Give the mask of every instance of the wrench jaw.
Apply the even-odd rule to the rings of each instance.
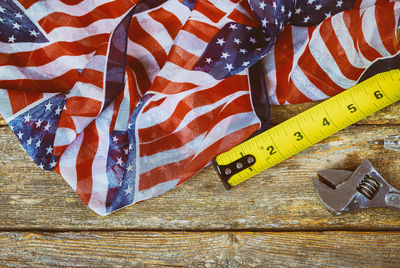
[[[338,208],[335,204],[334,199],[334,194],[331,194],[334,190],[318,179],[314,179],[314,184],[316,191],[317,195],[325,207],[332,213],[338,215],[342,214],[342,208]]]
[[[344,170],[326,169],[328,170],[322,170],[317,172],[317,179],[314,179],[314,185],[318,196],[327,209],[333,213],[339,215],[343,213],[347,208],[350,197],[347,195],[344,197],[340,195],[340,186],[351,176],[353,172]]]

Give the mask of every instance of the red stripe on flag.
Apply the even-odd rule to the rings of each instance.
[[[72,89],[73,86],[78,79],[79,75],[77,70],[71,70],[58,77],[52,79],[46,80],[21,79],[15,80],[0,80],[0,88],[11,90],[15,90],[35,92],[66,92]]]
[[[390,54],[396,54],[399,49],[399,45],[398,40],[396,36],[396,24],[394,10],[394,2],[384,6],[375,6],[375,16],[376,22],[380,37],[384,46]]]
[[[357,81],[361,75],[365,69],[358,68],[352,65],[347,57],[346,52],[340,44],[338,37],[336,35],[331,22],[331,17],[322,23],[319,30],[321,37],[329,51],[332,57],[335,61],[342,74],[349,79]]]
[[[113,113],[110,125],[110,134],[113,130],[114,132],[115,125],[118,115],[120,107],[121,104],[124,98],[125,90],[126,89],[122,90],[121,91],[115,98],[114,101]]]
[[[141,92],[145,92],[150,88],[151,84],[150,78],[148,76],[142,63],[137,59],[129,55],[128,54],[126,58],[127,62],[127,65],[131,68],[134,73],[136,78],[136,82],[138,83],[139,88]]]
[[[27,9],[31,6],[37,2],[41,1],[43,0],[18,0],[19,3],[26,9]]]
[[[79,78],[79,82],[88,83],[89,83],[98,87],[102,89],[103,87],[103,79],[104,73],[97,70],[87,68],[83,70]]]
[[[362,27],[362,17],[359,13],[359,10],[352,10],[343,13],[343,19],[355,45],[356,43],[358,47],[355,48],[360,51],[364,57],[370,61],[373,61],[378,58],[381,57],[380,53],[370,46],[366,41],[363,34]]]
[[[9,89],[8,94],[9,98],[13,114],[14,114],[21,110],[27,106],[42,98],[44,94],[40,93],[32,92],[27,92],[10,90]]]
[[[149,12],[149,14],[154,20],[159,22],[160,23],[165,27],[172,39],[175,39],[176,36],[179,31],[182,27],[182,25],[179,19],[172,13],[168,11],[163,8],[160,8],[153,11]]]
[[[67,5],[72,5],[70,6],[76,5],[84,1],[85,0],[58,0]]]
[[[75,129],[76,130],[75,124],[72,119],[68,111],[66,110],[62,110],[61,116],[58,124],[58,128],[68,128],[74,130],[76,133]]]
[[[313,56],[310,51],[309,44],[308,44],[299,60],[298,59],[298,64],[301,69],[310,81],[314,85],[328,96],[334,96],[344,90],[330,79],[329,75],[323,70]]]
[[[244,24],[253,27],[259,27],[260,23],[258,19],[254,14],[252,10],[248,1],[241,1],[240,5],[245,11],[246,9],[247,14],[245,14],[239,10],[237,9],[233,10],[233,12],[227,17],[238,23]],[[247,15],[248,13],[250,17]]]
[[[210,42],[214,36],[218,33],[220,29],[218,28],[203,22],[192,20],[188,20],[184,27],[184,30],[191,33],[200,39],[206,42]]]
[[[138,88],[136,83],[136,79],[134,74],[130,67],[126,68],[127,78],[128,87],[129,91],[130,105],[130,110],[129,115],[131,115],[134,109],[139,102],[141,97],[146,92],[140,92]]]
[[[178,124],[170,129],[160,129],[154,136],[158,137],[151,142],[143,143],[140,144],[140,156],[148,156],[156,154],[160,152],[178,148],[191,141],[203,133],[208,131],[219,122],[225,118],[235,114],[250,112],[252,109],[249,98],[249,95],[243,95],[228,103],[224,103],[216,107],[212,110],[197,117],[188,123],[185,127],[178,131],[173,132],[179,124]],[[145,142],[150,139],[146,136],[140,131],[139,136],[140,142]],[[172,115],[170,121],[175,121],[175,119]]]
[[[158,64],[160,69],[161,69],[165,62],[167,57],[167,55],[162,45],[161,46],[155,38],[154,38],[142,28],[137,18],[136,17],[132,18],[129,34],[129,38],[134,42],[142,46],[148,50],[154,57]]]
[[[305,96],[294,84],[292,80],[291,79],[288,85],[288,92],[287,101],[292,104],[309,102],[313,101],[313,100]],[[278,89],[276,90],[281,90],[279,89]]]
[[[222,19],[226,14],[226,13],[219,9],[213,4],[207,0],[197,0],[194,9],[195,10],[201,13],[211,20],[212,22],[216,23]]]
[[[161,92],[164,94],[174,94],[190,90],[198,86],[198,85],[192,83],[186,82],[175,82],[159,76],[157,76],[154,81],[151,87],[151,91],[154,91]]]
[[[75,42],[57,42],[50,45],[46,47],[31,51],[27,52],[18,52],[10,54],[0,53],[0,65],[11,65],[19,67],[40,66],[48,63],[62,56],[76,56],[89,54],[97,49],[98,45],[108,40],[110,34],[103,34],[99,35],[94,35]],[[101,55],[105,55],[105,53]]]
[[[138,188],[140,192],[141,191],[151,188],[161,183],[178,179],[173,175],[177,175],[181,176],[181,169],[190,165],[191,164],[192,156],[191,156],[183,160],[164,165],[144,173],[140,175]]]
[[[260,25],[256,23],[256,22],[252,20],[247,16],[238,10],[236,9],[231,13],[229,14],[228,18],[234,21],[235,22],[253,27],[257,27]]]
[[[166,133],[171,133],[178,127],[180,122],[185,118],[186,114],[195,108],[212,104],[240,90],[248,90],[248,81],[247,76],[235,75],[237,76],[232,76],[223,80],[215,86],[199,91],[193,93],[181,99],[175,108],[169,119],[156,125],[146,128],[139,129],[138,132],[142,142],[149,142],[157,139],[161,137]]]
[[[190,70],[192,69],[199,60],[200,58],[197,56],[174,44],[171,48],[169,56],[169,62],[173,63],[185,69]]]
[[[95,158],[99,142],[99,137],[95,122],[90,123],[81,135],[84,135],[83,139],[76,161],[77,182],[76,189],[77,193],[82,199],[88,205],[92,192],[93,181],[92,176],[92,166],[94,158]]]
[[[142,113],[148,112],[147,111],[152,109],[153,108],[157,107],[163,103],[166,99],[166,97],[164,97],[158,100],[149,102],[149,103],[143,108]]]
[[[116,0],[118,1],[109,2],[95,8],[88,13],[82,16],[76,16],[70,15],[66,13],[60,12],[55,12],[48,15],[38,21],[41,27],[48,33],[56,28],[61,27],[68,27],[82,28],[86,27],[95,22],[99,20],[117,18],[121,16],[134,5],[131,1],[120,1]]]
[[[70,96],[65,104],[69,114],[73,116],[91,117],[95,117],[99,114],[102,107],[102,102],[99,101],[94,99],[85,97],[77,96]]]
[[[290,92],[290,88],[288,87],[289,81],[288,77],[290,73],[293,66],[294,50],[293,46],[292,31],[292,27],[285,27],[283,31],[280,36],[276,42],[274,52],[276,71],[276,95],[279,103],[284,104],[287,99]],[[283,50],[286,53],[282,53]]]

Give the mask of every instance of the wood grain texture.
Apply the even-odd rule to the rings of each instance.
[[[18,232],[8,233],[0,233],[0,242],[3,246],[0,250],[0,264],[7,266],[50,266],[54,265],[105,266],[117,265],[141,267],[145,266],[202,267],[296,267],[397,267],[400,262],[400,233],[396,232],[370,233],[326,232],[320,233],[304,232],[294,233],[242,232],[238,233],[232,232],[113,232],[44,233],[32,232],[22,233]]]
[[[379,111],[364,119],[357,122],[356,124],[400,124],[400,101],[387,107]],[[271,106],[271,124],[278,124],[294,116],[299,113],[304,111],[321,102],[311,102],[309,103],[299,104],[295,105],[275,106]]]
[[[321,102],[311,102],[309,103],[290,105],[277,106],[275,105],[271,106],[271,124],[277,124],[282,122],[292,117],[297,114],[306,110]],[[387,107],[363,120],[356,123],[358,124],[400,124],[400,102]],[[0,126],[4,126],[7,124],[0,115]]]
[[[376,209],[338,216],[332,215],[322,206],[315,193],[312,182],[317,170],[328,168],[341,168],[354,170],[364,158],[369,158],[380,173],[395,187],[400,188],[400,153],[367,143],[371,140],[399,133],[399,125],[360,125],[352,126],[261,174],[247,181],[230,191],[225,190],[213,169],[210,166],[182,185],[160,196],[134,205],[105,217],[98,216],[89,209],[57,174],[43,171],[33,164],[15,137],[8,128],[0,128],[0,213],[2,217],[0,229],[5,230],[19,229],[24,230],[40,229],[45,230],[99,230],[108,229],[131,230],[307,230],[351,229],[364,230],[395,229],[400,230],[400,213],[386,209]]]

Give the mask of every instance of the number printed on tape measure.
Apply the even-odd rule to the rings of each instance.
[[[400,100],[400,70],[394,70],[376,75],[333,97],[248,140],[237,146],[225,153],[218,155],[215,160],[217,167],[227,166],[231,163],[237,162],[245,156],[251,155],[255,160],[252,166],[236,172],[231,172],[227,178],[227,183],[232,186],[236,185],[265,170],[281,162],[333,134],[377,111],[399,100]]]

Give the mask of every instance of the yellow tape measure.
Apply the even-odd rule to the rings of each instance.
[[[400,70],[392,70],[374,76],[335,96],[248,140],[244,142],[225,153],[218,155],[214,162],[216,168],[222,180],[227,187],[234,186],[304,150],[314,144],[360,120],[393,103],[400,100]]]

